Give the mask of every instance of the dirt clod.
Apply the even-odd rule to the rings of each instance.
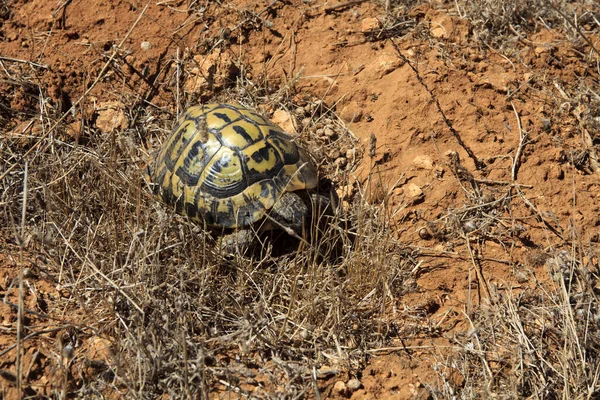
[[[96,120],[96,126],[104,133],[109,133],[115,130],[122,130],[128,127],[129,122],[122,103],[115,101],[110,101],[98,104],[97,112],[98,116]],[[74,131],[72,135],[77,136],[77,135]]]

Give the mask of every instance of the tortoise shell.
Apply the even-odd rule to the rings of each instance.
[[[253,111],[238,105],[226,104],[208,104],[188,108],[180,117],[171,135],[162,146],[154,161],[147,169],[147,178],[153,186],[153,190],[167,204],[175,207],[177,212],[214,227],[233,228],[248,226],[261,219],[274,205],[283,193],[315,188],[317,184],[316,168],[305,152],[294,143],[293,139],[279,127]]]

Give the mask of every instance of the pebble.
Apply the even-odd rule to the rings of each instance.
[[[432,236],[428,229],[424,227],[423,227],[419,229],[418,233],[420,238],[425,240],[429,240],[433,237]]]
[[[345,396],[348,391],[348,389],[346,385],[343,381],[338,381],[334,384],[333,391],[334,393],[338,395]]]
[[[355,148],[351,148],[346,151],[346,157],[348,160],[348,161],[352,163],[353,162],[356,160],[356,150]]]
[[[379,77],[380,78],[392,72],[402,65],[402,61],[396,54],[388,53],[381,54],[376,62],[376,71]]]
[[[413,183],[409,183],[405,188],[405,192],[408,198],[413,202],[415,202],[423,199],[424,195],[424,194],[421,188],[417,185]]]
[[[290,133],[295,133],[297,130],[296,121],[293,115],[289,112],[285,110],[278,110],[273,113],[272,119],[271,117],[272,122],[281,127],[285,132]]]
[[[434,165],[433,161],[431,157],[426,155],[418,155],[420,156],[416,156],[413,160],[413,165],[418,168],[420,169],[431,170],[433,169]]]
[[[340,117],[345,121],[350,123],[352,122],[356,122],[360,121],[363,115],[363,110],[357,102],[353,101],[344,107],[340,113]]]
[[[371,17],[367,18],[364,18],[361,22],[361,32],[364,33],[369,33],[376,30],[380,29],[381,25],[380,21],[377,18]]]
[[[358,379],[354,378],[348,381],[346,385],[349,390],[353,392],[361,388],[362,387],[362,383]]]
[[[96,126],[104,133],[108,133],[115,129],[125,129],[128,125],[128,119],[124,111],[124,106],[122,103],[115,101],[111,101],[98,104],[98,111],[97,109],[98,116],[96,120]]]
[[[337,192],[339,198],[343,200],[347,200],[351,199],[354,193],[354,186],[352,185],[342,185],[336,188],[336,194]]]
[[[324,135],[328,137],[332,137],[336,134],[334,130],[328,127],[327,127],[323,129],[323,131]]]
[[[334,165],[335,165],[340,168],[344,168],[347,164],[347,159],[344,157],[339,157],[334,161]]]

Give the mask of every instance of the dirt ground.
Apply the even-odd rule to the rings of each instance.
[[[564,9],[517,10],[519,2],[506,1],[502,12],[492,9],[493,2],[395,1],[299,1],[65,1],[17,0],[0,3],[0,132],[2,136],[0,256],[1,279],[0,386],[4,398],[32,398],[175,398],[179,396],[220,398],[259,397],[383,399],[472,398],[552,398],[564,394],[598,397],[600,384],[593,379],[535,386],[523,382],[544,379],[543,367],[524,373],[542,349],[518,338],[550,338],[556,349],[565,348],[567,334],[551,334],[553,323],[541,313],[516,330],[524,335],[505,339],[482,335],[521,311],[559,307],[551,295],[563,291],[554,274],[559,258],[572,268],[585,268],[586,318],[576,313],[575,300],[566,302],[588,327],[578,347],[588,362],[598,362],[599,348],[597,309],[600,227],[600,11],[594,2],[555,3]],[[134,167],[140,169],[171,128],[176,115],[189,105],[209,101],[239,101],[250,97],[258,109],[295,134],[306,137],[323,161],[322,169],[335,182],[346,209],[361,201],[385,219],[385,228],[395,247],[381,257],[403,264],[402,279],[384,281],[365,272],[354,284],[366,303],[371,289],[381,301],[374,306],[379,314],[356,324],[377,325],[377,340],[354,349],[344,344],[320,349],[311,360],[272,350],[252,359],[232,336],[232,349],[213,350],[212,374],[202,373],[180,392],[167,390],[172,375],[193,373],[179,366],[157,375],[120,373],[134,353],[119,352],[120,333],[134,331],[115,298],[128,295],[138,305],[137,286],[160,284],[160,272],[150,280],[116,282],[118,268],[128,268],[129,253],[104,259],[79,252],[102,243],[122,240],[89,227],[102,218],[112,218],[106,208],[89,211],[97,221],[81,218],[86,202],[100,204],[93,193],[69,200],[67,182],[76,169],[65,166],[63,176],[43,175],[42,158],[52,164],[55,151],[97,154],[91,164],[107,167],[97,180],[114,181]],[[65,210],[65,218],[83,230],[77,247],[63,251],[73,241],[66,231],[51,239],[48,216],[53,207]],[[311,104],[325,105],[341,140],[331,139],[327,126],[310,131]],[[107,195],[114,204],[123,201],[139,214],[138,181],[123,178],[125,198]],[[29,218],[21,219],[25,170],[41,179],[29,184]],[[262,379],[283,360],[309,369],[303,374],[290,369],[274,378]],[[41,212],[38,208],[59,185],[66,200]],[[183,342],[205,337],[202,329],[190,328]],[[241,365],[220,375],[214,372],[227,363]],[[178,298],[164,297],[165,307],[177,307]],[[545,346],[540,361],[552,356],[552,345]],[[111,224],[125,224],[129,215],[122,213]],[[556,366],[555,382],[566,379]],[[332,362],[336,350],[344,362]]]

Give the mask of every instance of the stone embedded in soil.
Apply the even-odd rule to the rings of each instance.
[[[272,119],[271,117],[272,122],[279,126],[288,133],[297,133],[297,126],[296,121],[293,115],[289,112],[285,110],[278,110],[273,113]]]
[[[516,78],[514,72],[505,70],[502,66],[496,65],[492,65],[486,70],[484,74],[474,74],[470,72],[467,74],[474,83],[475,85],[488,86],[501,93],[505,93],[509,90],[509,86],[511,82],[515,81]]]
[[[317,370],[317,377],[321,379],[324,379],[332,377],[339,374],[340,370],[336,368],[328,366],[323,366]]]
[[[98,108],[97,110],[98,116],[96,120],[96,126],[104,133],[108,133],[114,130],[122,130],[127,128],[129,122],[124,110],[124,105],[117,101],[110,101],[98,104]]]
[[[408,200],[413,204],[422,201],[424,198],[424,194],[421,188],[417,185],[413,183],[408,183],[410,184],[407,184],[404,190]]]
[[[66,133],[71,137],[76,140],[78,140],[81,134],[82,130],[82,126],[81,121],[76,121],[67,125],[66,129]]]
[[[563,180],[565,175],[563,170],[559,165],[553,164],[555,165],[551,165],[547,173],[547,179],[554,180]]]
[[[370,18],[364,18],[361,22],[361,32],[365,33],[369,33],[373,31],[375,31],[381,28],[381,24],[379,20],[378,19],[373,17],[368,17]]]
[[[109,361],[112,356],[112,352],[111,347],[112,343],[107,339],[98,337],[94,337],[90,342],[88,351],[87,358],[94,360]]]
[[[346,384],[347,388],[351,391],[353,392],[361,388],[362,387],[362,383],[358,379],[354,378],[352,379],[350,379]]]
[[[454,30],[454,23],[451,17],[446,15],[439,15],[431,20],[430,24],[431,28],[430,29],[430,33],[433,37],[440,38],[449,38],[452,34]]]
[[[352,101],[343,107],[340,113],[340,117],[345,121],[350,123],[353,122],[359,122],[363,115],[363,109],[356,101]]]
[[[12,139],[15,139],[17,144],[21,146],[25,146],[29,144],[30,140],[29,136],[40,136],[44,133],[41,125],[38,120],[34,118],[34,119],[27,121],[22,122],[15,127],[12,131],[8,132],[7,136]]]
[[[346,385],[343,381],[338,381],[334,384],[333,391],[334,393],[338,395],[344,396],[348,393],[348,389]]]
[[[432,170],[434,166],[434,163],[431,157],[426,155],[418,155],[420,156],[416,156],[413,160],[413,165],[419,169]]]
[[[376,62],[376,75],[380,78],[392,72],[402,65],[402,61],[396,54],[390,53],[384,53],[379,56]]]
[[[202,92],[227,87],[235,83],[235,78],[239,73],[239,69],[231,56],[227,53],[223,53],[216,51],[206,56],[199,55],[193,56],[193,67],[190,69],[188,78],[185,81],[183,86],[185,91],[192,93],[202,94]]]

